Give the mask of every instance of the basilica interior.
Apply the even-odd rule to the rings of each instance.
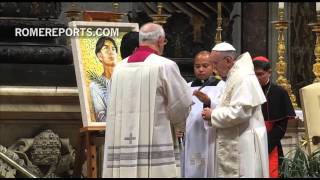
[[[253,56],[267,56],[272,62],[272,81],[276,82],[281,75],[288,81],[282,82],[295,104],[295,108],[298,116],[295,120],[289,123],[287,132],[283,140],[284,153],[299,144],[305,135],[305,123],[299,90],[308,85],[319,82],[320,68],[320,43],[319,39],[320,25],[320,13],[316,9],[316,2],[284,2],[283,8],[279,8],[279,2],[124,2],[115,3],[109,2],[0,2],[0,9],[0,146],[0,164],[8,173],[0,172],[0,177],[101,177],[101,171],[99,161],[99,148],[95,150],[98,157],[92,162],[86,161],[78,157],[81,150],[81,134],[80,130],[83,126],[74,63],[69,37],[35,37],[31,38],[15,37],[13,28],[46,27],[67,27],[70,21],[110,21],[138,23],[139,27],[148,22],[156,21],[156,17],[161,17],[163,21],[159,22],[164,28],[168,42],[164,50],[163,56],[171,59],[177,63],[182,75],[188,82],[194,79],[193,68],[193,58],[198,51],[205,50],[210,51],[216,42],[226,41],[234,45],[238,54],[248,52]],[[88,20],[84,15],[90,13],[116,13],[121,15],[116,19],[105,17]],[[27,156],[24,160],[16,155],[8,152],[19,152]],[[14,159],[15,163],[9,163],[4,157]],[[281,66],[276,64],[281,60],[285,64]],[[42,158],[44,154],[51,157]],[[90,167],[96,168],[89,172]],[[85,138],[90,138],[86,133]]]

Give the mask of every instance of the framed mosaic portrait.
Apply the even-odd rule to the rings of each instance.
[[[75,70],[80,102],[83,126],[85,127],[90,126],[105,126],[105,123],[108,118],[107,113],[108,95],[108,85],[114,68],[121,59],[120,46],[122,38],[125,34],[131,31],[139,31],[138,23],[107,22],[73,21],[69,23],[69,27],[74,34],[71,37],[71,44]]]

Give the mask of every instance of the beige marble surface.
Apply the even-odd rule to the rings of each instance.
[[[41,86],[0,86],[0,96],[78,96],[78,91],[77,87],[59,87]]]
[[[59,113],[57,118],[61,116],[61,113],[66,113],[66,115],[72,115],[69,113],[74,113],[79,114],[81,113],[78,90],[76,87],[49,87],[27,86],[0,86],[0,119],[6,119],[6,115],[10,116],[10,120],[15,114],[19,120],[22,113],[25,116],[35,117],[39,113],[47,113],[48,117],[54,118],[53,114]],[[76,117],[73,114],[72,117]]]
[[[82,125],[81,113],[78,90],[76,87],[50,87],[28,86],[0,86],[0,145],[9,146],[20,138],[29,138],[46,129],[51,129],[61,137],[64,138],[69,138],[73,147],[78,147],[79,130]]]

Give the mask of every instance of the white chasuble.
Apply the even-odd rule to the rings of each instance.
[[[185,120],[188,115],[192,101],[189,88],[186,82],[181,76],[178,67],[175,62],[151,53],[144,62],[128,63],[126,59],[119,63],[114,70],[111,81],[111,92],[108,108],[108,118],[106,122],[105,150],[104,154],[103,177],[129,177],[133,178],[138,177],[180,177],[180,168],[176,163],[177,158],[175,154],[174,143],[172,136],[171,125],[184,130],[185,124]]]
[[[211,123],[213,127],[217,129],[216,134],[216,177],[246,177],[248,178],[269,177],[267,133],[261,109],[261,105],[266,101],[264,94],[258,81],[255,75],[251,57],[249,53],[245,53],[237,59],[234,65],[230,70],[227,77],[225,89],[221,97],[221,102],[213,111],[211,115]]]
[[[185,168],[184,173],[185,177],[190,178],[200,178],[215,177],[214,172],[215,139],[215,129],[209,126],[207,122],[202,119],[201,113],[203,108],[203,104],[197,97],[193,96],[193,103],[192,108],[190,113],[187,119],[186,131],[185,136],[185,145],[184,166]],[[200,90],[208,95],[211,101],[211,108],[215,108],[218,103],[219,96],[222,94],[225,82],[221,80],[216,86],[206,86]],[[200,86],[194,86],[196,87],[191,87],[192,91],[196,90],[200,88]]]

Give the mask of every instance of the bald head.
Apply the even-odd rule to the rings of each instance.
[[[208,51],[200,51],[200,52],[196,54],[195,59],[196,62],[198,59],[204,59],[209,60],[210,58],[210,52]]]
[[[165,35],[164,31],[162,27],[163,26],[161,26],[157,24],[152,23],[148,23],[144,25],[140,28],[139,35],[139,43],[152,42],[156,41],[160,37],[162,36],[163,38]]]
[[[163,53],[164,47],[166,43],[165,34],[164,29],[160,25],[152,23],[147,23],[140,28],[139,33],[139,45],[142,46],[147,46],[153,49],[158,52],[159,56],[160,55]]]
[[[207,80],[212,74],[213,76],[214,69],[213,64],[210,59],[210,52],[208,51],[201,51],[197,54],[196,55],[194,61],[194,71],[196,78],[202,80]]]
[[[147,23],[143,25],[140,29],[140,31],[145,33],[154,31],[163,27],[158,24],[152,23]]]

